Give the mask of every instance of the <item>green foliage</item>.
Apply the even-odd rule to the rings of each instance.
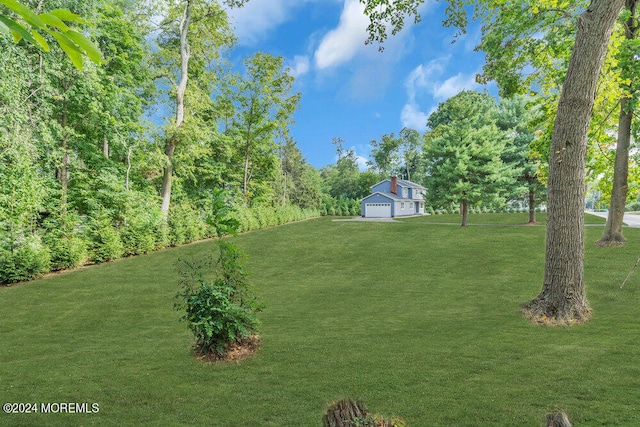
[[[134,255],[147,253],[155,249],[165,247],[170,244],[169,233],[167,225],[162,216],[157,201],[157,196],[152,196],[145,193],[129,193],[122,214],[119,218],[118,217],[120,237],[124,246],[124,255]]]
[[[202,239],[207,236],[207,224],[201,216],[197,209],[186,200],[178,203],[174,203],[171,207],[168,220],[170,231],[170,240],[172,245],[182,244]]]
[[[430,144],[426,154],[429,175],[426,182],[428,200],[432,205],[443,207],[450,203],[453,209],[461,203],[476,204],[480,202],[491,204],[499,204],[504,202],[509,189],[513,186],[520,169],[506,166],[501,157],[507,145],[506,134],[498,129],[496,121],[498,111],[495,101],[488,95],[470,91],[464,91],[441,104],[435,112],[430,115],[428,123],[432,130],[429,136]]]
[[[50,253],[48,248],[43,243],[37,234],[29,234],[18,238],[14,235],[10,235],[4,231],[0,231],[0,284],[4,285],[21,281],[30,280],[50,271]]]
[[[207,214],[206,221],[217,237],[221,237],[224,235],[236,235],[240,226],[240,222],[237,218],[233,216],[235,212],[228,201],[227,202],[228,193],[222,190],[214,189],[211,199],[207,202]]]
[[[93,263],[100,263],[113,260],[119,258],[123,255],[125,250],[118,231],[113,225],[110,218],[105,214],[101,214],[90,222],[89,227],[88,234],[90,241],[89,246],[90,258]]]
[[[218,241],[219,258],[215,261],[210,258],[204,261],[182,261],[179,268],[181,292],[175,297],[179,300],[175,305],[176,310],[186,312],[180,319],[186,321],[196,340],[195,348],[198,353],[205,354],[214,353],[220,355],[224,354],[226,346],[243,340],[257,333],[259,322],[256,314],[264,308],[251,293],[244,268],[244,255],[236,245],[225,241]],[[213,270],[213,280],[206,278],[210,273],[209,269]]]
[[[344,197],[335,198],[328,195],[323,195],[323,204],[321,210],[321,215],[350,216],[361,216],[361,204],[360,199],[352,199]]]
[[[292,121],[292,117],[299,104],[300,93],[291,93],[294,80],[284,67],[284,58],[258,52],[244,60],[245,76],[232,76],[224,90],[232,105],[234,113],[227,134],[234,138],[234,163],[242,166],[238,173],[242,175],[242,194],[246,203],[250,203],[255,199],[263,196],[269,186],[263,184],[270,181],[277,168],[277,146],[275,141],[277,136],[287,135],[287,128]]]
[[[83,70],[83,57],[87,57],[96,64],[101,64],[101,51],[85,35],[71,28],[66,24],[73,23],[84,25],[88,24],[83,18],[65,9],[55,9],[47,13],[37,14],[17,0],[0,0],[0,5],[9,9],[19,17],[20,21],[4,13],[0,13],[0,33],[11,33],[14,43],[18,43],[23,39],[49,53],[50,48],[48,43],[40,32],[44,32],[54,38],[60,47],[66,54],[76,68]]]
[[[283,206],[269,207],[265,206],[247,207],[240,206],[236,207],[239,223],[238,231],[246,231],[255,230],[307,219],[320,216],[320,211],[315,209],[304,209],[294,205],[287,205]]]
[[[85,226],[78,215],[72,212],[64,212],[62,213],[55,213],[47,218],[44,222],[43,225],[46,230],[43,240],[47,245],[51,254],[51,268],[53,271],[79,267],[87,261],[88,257],[88,242],[82,230]]]

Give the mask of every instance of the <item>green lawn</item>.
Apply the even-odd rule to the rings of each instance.
[[[519,304],[536,296],[542,284],[545,227],[455,227],[413,222],[336,222],[323,218],[245,234],[235,240],[251,255],[248,262],[257,293],[268,306],[261,314],[263,347],[255,358],[243,362],[209,365],[194,360],[189,351],[192,338],[173,307],[177,286],[175,260],[209,251],[213,243],[204,242],[54,276],[31,283],[0,289],[0,394],[2,402],[98,402],[98,414],[0,414],[0,425],[120,425],[319,426],[327,403],[345,397],[361,398],[374,412],[403,416],[410,426],[540,426],[545,412],[558,408],[567,411],[576,426],[640,426],[640,270],[620,291],[619,287],[640,253],[640,230],[626,229],[627,247],[599,249],[593,244],[601,235],[603,227],[587,227],[585,272],[588,296],[595,314],[588,324],[560,329],[530,325],[519,315]]]
[[[528,213],[495,213],[469,214],[468,219],[468,225],[521,225],[526,224],[529,220],[529,214]],[[415,216],[404,218],[395,218],[400,221],[417,222],[439,224],[443,224],[461,225],[461,214],[448,214],[436,215],[419,216]],[[607,219],[585,213],[585,224],[605,224]],[[542,225],[546,224],[546,213],[536,213],[536,222]]]

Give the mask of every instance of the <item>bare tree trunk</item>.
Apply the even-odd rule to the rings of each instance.
[[[468,201],[467,199],[463,199],[461,203],[460,211],[461,211],[462,218],[462,222],[461,226],[464,227],[468,226],[467,225],[468,215]]]
[[[529,223],[531,224],[535,224],[536,220],[535,209],[535,192],[531,185],[529,191]]]
[[[126,167],[125,186],[127,193],[129,190],[129,184],[131,167],[131,155],[132,147],[127,147],[127,152],[126,163],[127,169]]]
[[[618,132],[612,191],[610,207],[604,233],[600,240],[595,243],[599,246],[625,245],[626,241],[622,233],[622,228],[628,188],[628,175],[629,153],[633,115],[633,110],[627,111],[630,100],[629,96],[620,100],[620,113],[618,125]],[[637,31],[638,27],[636,22],[637,0],[626,0],[625,8],[631,12],[631,17],[626,21],[625,36],[627,40],[632,40],[636,38]]]
[[[105,157],[105,158],[109,159],[109,144],[108,139],[106,135],[104,135],[103,140],[103,154]]]
[[[595,243],[599,246],[625,245],[626,241],[622,233],[622,229],[628,186],[627,180],[628,176],[629,149],[630,143],[631,122],[633,117],[633,112],[625,112],[624,109],[630,99],[626,98],[621,101],[621,108],[618,126],[618,136],[615,161],[613,183],[610,207],[604,233],[600,240]]]
[[[61,185],[61,200],[60,205],[62,213],[66,213],[66,208],[68,196],[68,187],[70,180],[70,173],[69,169],[70,159],[70,155],[68,149],[68,143],[67,122],[68,116],[66,108],[66,105],[63,105],[63,110],[61,122],[60,124],[63,130],[64,136],[63,135],[62,145],[63,155],[60,168],[57,169],[56,176]]]
[[[526,315],[531,319],[563,324],[587,321],[591,312],[585,293],[583,260],[584,242],[584,176],[588,131],[599,73],[607,50],[609,40],[616,20],[626,0],[592,0],[590,6],[578,17],[578,30],[559,103],[553,131],[548,180],[548,204],[545,271],[543,287],[539,295],[523,307]]]
[[[186,4],[180,24],[180,51],[181,61],[180,80],[176,92],[176,114],[175,133],[183,125],[185,115],[184,99],[187,86],[188,76],[188,64],[190,57],[190,48],[188,42],[188,32],[191,21],[191,1],[189,0]],[[162,200],[161,211],[166,219],[168,216],[170,205],[173,168],[172,160],[175,149],[179,141],[177,135],[173,135],[168,138],[165,150],[167,157],[167,163],[164,169],[161,193]]]
[[[251,150],[252,128],[252,124],[251,121],[248,125],[246,137],[245,155],[243,171],[243,192],[245,207],[248,202],[248,187],[250,179],[250,160]],[[254,104],[254,100],[252,98],[249,114],[249,118],[253,117]]]

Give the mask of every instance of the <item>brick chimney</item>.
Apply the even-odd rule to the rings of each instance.
[[[397,194],[397,175],[396,177],[395,175],[391,177],[391,193],[396,194]]]

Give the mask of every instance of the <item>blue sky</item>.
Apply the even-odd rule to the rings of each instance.
[[[318,168],[336,162],[335,146],[331,143],[334,137],[343,138],[345,148],[354,149],[363,166],[370,153],[370,141],[392,132],[397,134],[404,126],[425,132],[427,116],[443,101],[465,89],[484,90],[475,81],[475,75],[481,71],[485,55],[473,51],[480,38],[479,26],[472,23],[467,33],[452,44],[455,29],[442,28],[445,3],[428,0],[421,6],[422,24],[407,25],[401,33],[388,39],[381,54],[376,45],[365,45],[368,21],[358,0],[250,0],[244,7],[229,12],[239,41],[231,60],[239,64],[243,58],[257,51],[283,56],[296,82],[293,90],[302,94],[300,107],[294,117],[296,123],[291,128],[292,134],[309,163]]]

